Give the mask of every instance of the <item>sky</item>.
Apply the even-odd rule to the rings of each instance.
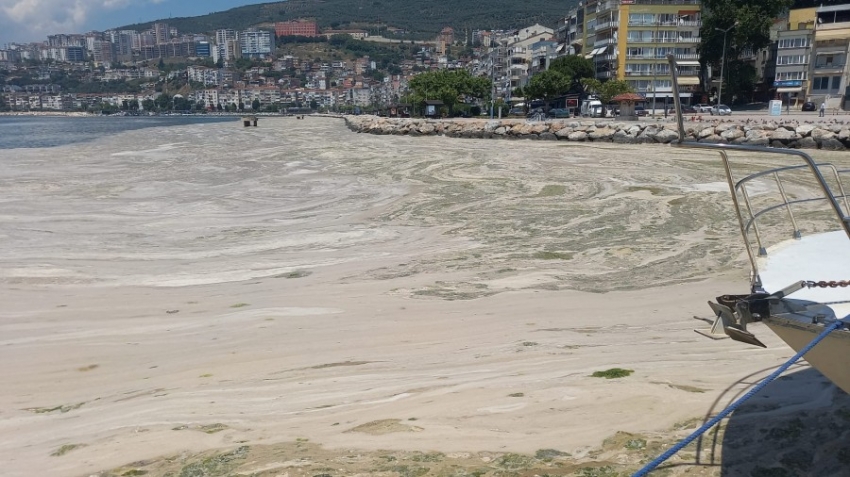
[[[7,43],[16,42],[22,43],[46,40],[47,35],[61,33],[82,33],[93,30],[101,31],[124,25],[171,17],[196,16],[249,4],[263,3],[270,0],[0,0],[0,48]]]

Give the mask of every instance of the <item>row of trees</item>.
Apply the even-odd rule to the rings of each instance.
[[[618,80],[610,80],[603,82],[596,79],[594,65],[590,60],[578,55],[571,55],[558,58],[551,63],[549,69],[533,76],[525,88],[520,88],[513,93],[518,96],[523,96],[529,99],[542,99],[546,101],[569,94],[578,94],[591,93],[598,96],[603,105],[610,103],[613,97],[623,93],[631,92],[632,90],[626,81]]]
[[[556,59],[547,70],[533,76],[525,88],[519,88],[512,93],[517,96],[524,96],[527,100],[540,99],[546,101],[572,93],[577,94],[592,93],[598,95],[603,104],[609,103],[616,95],[632,91],[627,82],[619,80],[600,81],[596,79],[594,65],[590,60],[578,55],[572,55]],[[473,76],[466,70],[442,70],[415,75],[409,82],[410,92],[401,100],[419,107],[427,100],[438,100],[442,102],[450,116],[454,114],[455,108],[459,103],[479,103],[491,100],[492,82],[487,78]]]
[[[463,102],[479,102],[483,100],[489,100],[491,95],[492,83],[489,78],[476,77],[466,70],[441,70],[419,74],[413,77],[409,83],[410,92],[403,100],[415,105],[421,105],[427,100],[440,100],[447,109],[449,115],[453,115],[454,109],[457,104]]]

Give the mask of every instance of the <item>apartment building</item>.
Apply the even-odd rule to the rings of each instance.
[[[168,42],[171,38],[171,29],[168,24],[162,23],[156,23],[153,25],[152,32],[156,44],[162,44]]]
[[[847,80],[849,73],[847,58],[850,47],[850,4],[819,7],[815,11],[814,36],[811,57],[811,70],[809,88],[809,98],[817,103],[826,102],[828,108],[836,108],[843,107],[842,100],[849,85]]]
[[[189,81],[191,81],[204,84],[206,87],[211,85],[216,86],[223,84],[223,78],[222,71],[219,69],[200,66],[189,66],[187,69],[187,77]]]
[[[810,27],[801,29],[785,30],[777,32],[776,53],[776,62],[773,86],[784,102],[795,107],[800,106],[805,100],[808,89],[809,67],[812,42],[814,31]]]
[[[271,35],[269,31],[250,29],[239,34],[241,53],[242,57],[253,58],[263,58],[271,54],[272,48],[272,44]]]
[[[700,42],[701,10],[701,0],[585,0],[565,18],[559,28],[558,40],[564,55],[569,45],[594,62],[597,80],[617,79],[627,81],[634,90],[645,95],[653,101],[672,102],[672,85],[667,55],[671,54],[676,57],[679,69],[680,96],[687,104],[699,87],[699,61],[698,46]]]

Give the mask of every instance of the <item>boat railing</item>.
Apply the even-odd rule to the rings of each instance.
[[[672,80],[673,93],[679,137],[673,146],[718,152],[721,158],[740,230],[752,269],[754,280],[758,280],[757,256],[767,255],[766,235],[759,227],[759,220],[771,212],[778,211],[787,215],[787,221],[781,222],[780,226],[789,228],[792,238],[800,239],[802,235],[796,211],[800,211],[805,203],[825,202],[840,224],[841,228],[850,240],[850,202],[842,181],[850,177],[850,169],[840,169],[829,163],[818,163],[807,153],[797,150],[745,145],[699,143],[692,139],[688,139],[685,130],[678,85],[678,77],[676,61],[674,55],[668,55]],[[733,152],[748,153],[761,153],[795,159],[796,164],[771,168],[747,175],[739,180],[735,179],[729,157]],[[808,178],[813,178],[823,195],[814,197],[797,197],[788,193],[787,186],[793,176],[797,178],[808,172]],[[775,182],[777,195],[767,198],[761,196],[757,204],[753,199],[754,195],[748,187],[765,180]]]

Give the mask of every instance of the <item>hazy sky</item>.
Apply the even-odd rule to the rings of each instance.
[[[262,0],[0,0],[0,47],[11,42],[45,41],[48,34],[63,33],[81,33],[92,30],[105,30],[113,27],[163,18],[200,15],[248,4],[267,3]]]

